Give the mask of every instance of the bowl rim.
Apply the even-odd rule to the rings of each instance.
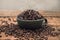
[[[43,18],[35,20],[22,20],[17,17],[17,20],[24,21],[41,21],[45,19]]]

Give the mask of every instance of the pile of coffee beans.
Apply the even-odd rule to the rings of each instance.
[[[51,35],[51,36],[57,36],[60,35],[59,33],[56,32],[55,33],[51,31],[55,31],[56,30],[48,26],[45,26],[45,28],[42,28],[37,30],[26,30],[26,29],[21,29],[21,28],[20,29],[18,25],[15,25],[15,24],[11,24],[9,26],[2,26],[2,27],[0,27],[0,32],[4,32],[7,35],[7,38],[10,35],[20,39],[23,39],[23,38],[26,39],[26,40],[29,39],[30,40],[30,39],[33,39],[33,40],[48,40],[48,35]],[[57,33],[57,34],[56,33]],[[55,35],[56,34],[56,35]]]
[[[8,26],[4,26],[0,27],[1,32],[4,32],[7,36],[8,37],[10,35],[20,39],[24,39],[23,38],[27,40],[31,40],[29,39],[33,40],[31,39],[36,40],[47,40],[48,39],[47,36],[44,35],[42,31],[43,31],[43,29],[33,30],[35,31],[32,30],[20,29],[18,25],[11,24]]]
[[[23,12],[18,16],[21,20],[35,20],[43,18],[43,17],[38,11],[32,10],[27,10]]]

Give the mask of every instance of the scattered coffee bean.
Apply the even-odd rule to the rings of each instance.
[[[20,40],[18,39],[13,39],[16,40]]]
[[[9,35],[5,33],[6,37],[10,36]]]
[[[60,31],[60,27],[59,29],[56,30]]]
[[[8,18],[9,21],[12,21],[10,20],[12,19]]]
[[[3,35],[0,35],[0,39],[2,36]]]
[[[52,37],[53,36],[57,36],[60,35],[60,33],[58,32],[51,32]]]
[[[6,40],[12,40],[10,39],[3,39]]]

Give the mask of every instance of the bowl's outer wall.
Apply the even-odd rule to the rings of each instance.
[[[32,29],[41,27],[43,20],[37,21],[23,21],[17,20],[18,23],[20,27],[27,28],[31,28]]]

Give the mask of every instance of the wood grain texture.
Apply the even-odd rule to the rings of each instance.
[[[21,10],[0,10],[0,16],[16,16],[22,12]],[[60,11],[51,11],[39,10],[40,14],[42,14],[44,16],[60,16]]]

